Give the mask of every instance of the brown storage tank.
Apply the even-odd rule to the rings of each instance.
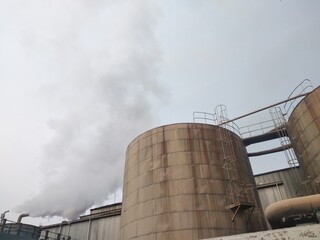
[[[301,167],[306,173],[311,181],[310,188],[310,193],[320,193],[320,187],[319,185],[320,181],[320,87],[318,87],[308,94],[295,108],[291,114],[288,121],[287,131]]]
[[[246,150],[240,137],[226,129],[206,124],[187,123],[183,124],[175,124],[159,127],[146,132],[136,138],[128,147],[126,155],[121,226],[121,240],[135,239],[166,240],[178,239],[191,240],[236,234],[251,231],[264,230],[266,226],[263,216]]]

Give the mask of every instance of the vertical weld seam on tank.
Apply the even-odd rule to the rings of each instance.
[[[164,164],[163,167],[164,165],[164,170],[166,174],[167,171],[168,164],[167,153],[167,145],[166,147],[167,143],[166,136],[165,132],[166,132],[165,126],[163,126],[162,129],[163,136],[162,137],[162,152]]]
[[[196,193],[198,193],[198,186],[196,174],[195,165],[195,161],[194,146],[193,141],[191,135],[191,124],[189,125],[188,123],[187,127],[188,133],[188,137],[187,142],[188,150],[190,153],[191,161],[191,165],[193,184],[195,192]],[[201,222],[201,217],[199,211],[198,212],[196,208],[195,215],[196,213],[196,220],[198,225],[202,225]],[[195,196],[193,197],[194,201],[195,207],[199,207],[199,199]],[[201,127],[202,129],[202,126]]]

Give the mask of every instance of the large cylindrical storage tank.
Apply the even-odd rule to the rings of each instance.
[[[301,167],[306,173],[311,183],[309,186],[311,191],[314,193],[319,193],[320,191],[320,120],[320,87],[318,87],[311,92],[303,99],[299,103],[292,112],[289,118],[288,122],[287,131]]]
[[[226,129],[206,124],[186,123],[168,125],[156,128],[146,132],[134,139],[128,147],[126,155],[121,226],[121,239],[167,240],[178,239],[191,240],[236,234],[250,231],[264,230],[266,226],[255,186],[252,172],[244,145],[240,137]],[[237,182],[239,188],[235,194],[240,196],[232,196],[230,185],[230,176],[236,177],[233,182]],[[225,158],[235,154],[234,169],[226,169]],[[234,197],[242,203],[230,208],[230,197]],[[256,205],[254,209],[248,203],[253,199]],[[229,136],[226,139],[220,136]]]

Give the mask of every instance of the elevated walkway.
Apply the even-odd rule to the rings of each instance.
[[[249,158],[250,157],[253,157],[265,155],[274,153],[281,152],[285,151],[291,148],[293,146],[290,144],[286,144],[288,145],[284,145],[279,147],[266,150],[257,152],[248,153]]]
[[[285,128],[286,127],[280,127],[282,128],[275,129],[271,131],[258,135],[250,137],[244,138],[243,141],[245,146],[249,146],[249,145],[266,141],[273,140],[279,138],[281,137],[279,136],[288,136],[287,132]]]

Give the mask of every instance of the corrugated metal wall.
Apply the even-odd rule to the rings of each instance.
[[[266,207],[272,203],[285,199],[302,196],[308,195],[308,193],[305,185],[301,184],[300,179],[304,179],[303,175],[299,167],[294,169],[289,168],[285,169],[267,173],[256,175],[255,179],[263,211],[267,208]]]
[[[79,240],[120,240],[120,222],[121,216],[119,215],[117,216],[107,217],[103,217],[94,219],[90,219],[83,221],[73,221],[68,224],[67,223],[63,223],[59,225],[46,226],[42,231],[41,235],[43,236],[45,235],[45,231],[49,230],[49,235],[48,235],[50,239],[57,239],[57,234],[59,233],[65,236],[70,236],[74,239]]]

